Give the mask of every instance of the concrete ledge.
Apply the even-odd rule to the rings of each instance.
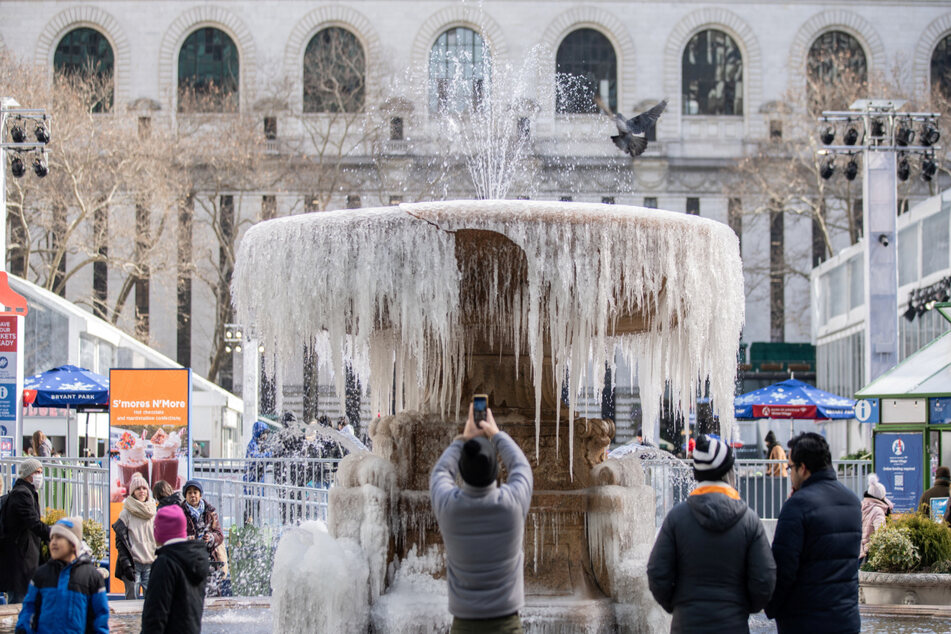
[[[951,574],[919,573],[888,573],[860,571],[859,576],[860,587],[859,598],[861,604],[893,607],[923,605],[932,606],[951,605]]]

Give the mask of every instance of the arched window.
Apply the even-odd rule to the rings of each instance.
[[[865,52],[858,40],[850,34],[840,31],[829,31],[819,36],[810,47],[807,58],[807,96],[810,108],[814,113],[829,108],[847,108],[855,99],[867,93],[868,70]]]
[[[71,30],[60,40],[55,51],[53,61],[54,71],[57,75],[80,76],[86,80],[84,90],[89,90],[94,112],[106,112],[112,109],[114,88],[113,76],[114,58],[112,47],[103,34],[96,30],[84,27]]]
[[[463,112],[480,108],[485,97],[490,73],[490,62],[488,49],[481,35],[471,29],[464,27],[455,27],[441,34],[431,49],[429,69],[430,79],[430,109],[434,112]]]
[[[320,31],[309,41],[304,55],[303,70],[303,112],[358,112],[363,109],[365,96],[365,77],[366,63],[364,49],[354,34],[342,28],[330,27]]]
[[[237,48],[232,39],[225,33],[217,28],[206,27],[197,30],[187,37],[180,50],[178,68],[178,109],[182,112],[223,112],[236,110],[238,105],[239,77],[239,56]]]
[[[934,50],[931,58],[930,75],[932,93],[937,97],[951,101],[951,34],[941,40]]]
[[[742,53],[732,37],[720,30],[708,29],[694,35],[685,48],[682,61],[682,87],[683,115],[743,115],[743,64]]]
[[[613,110],[617,110],[617,61],[614,49],[609,40],[599,31],[588,28],[583,28],[574,31],[564,38],[559,46],[556,56],[557,79],[556,92],[556,111],[563,113],[592,113],[598,110],[593,100],[593,95],[598,95]]]

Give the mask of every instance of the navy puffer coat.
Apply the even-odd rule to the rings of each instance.
[[[832,467],[812,474],[783,506],[777,523],[772,549],[777,568],[776,589],[766,611],[768,617],[776,619],[779,632],[807,632],[811,634],[859,632],[861,627],[858,602],[858,573],[862,528],[861,506],[858,497],[838,481]]]

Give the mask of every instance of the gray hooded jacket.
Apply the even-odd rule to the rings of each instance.
[[[756,513],[746,505],[733,488],[722,482],[701,482],[688,499],[674,507],[665,519],[650,556],[648,567],[649,587],[654,597],[666,611],[673,614],[671,632],[748,632],[748,616],[763,609],[772,594],[776,579],[776,568],[766,534]]]
[[[533,481],[531,467],[521,450],[508,434],[499,431],[491,440],[500,456],[508,474],[506,483],[500,486],[495,483],[485,487],[457,486],[455,482],[463,441],[457,438],[443,453],[431,473],[430,488],[432,504],[446,548],[450,614],[465,619],[486,619],[506,616],[518,611],[524,605],[523,548],[524,525],[532,497]]]

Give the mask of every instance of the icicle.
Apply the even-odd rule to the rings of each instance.
[[[565,368],[570,368],[569,442],[573,440],[574,404],[584,384],[602,384],[604,363],[615,351],[637,369],[646,436],[650,441],[667,386],[676,410],[688,408],[698,387],[709,379],[711,401],[725,438],[733,433],[732,397],[735,374],[735,353],[745,305],[737,239],[727,226],[705,219],[632,207],[516,201],[464,201],[402,205],[396,208],[352,210],[301,215],[261,223],[248,230],[240,245],[233,285],[238,320],[279,359],[297,359],[303,341],[314,340],[320,368],[332,373],[338,393],[345,390],[345,367],[350,366],[379,409],[426,409],[447,414],[459,406],[469,355],[460,302],[462,276],[455,255],[455,230],[476,229],[501,233],[524,251],[527,277],[517,290],[504,275],[488,275],[483,290],[490,295],[482,335],[497,347],[512,344],[518,360],[523,352],[530,358],[531,381],[535,388],[536,461],[540,459],[540,424],[546,350],[551,352],[552,383],[560,397]],[[614,333],[623,316],[645,317],[645,331]],[[561,409],[555,413],[557,432]],[[282,362],[274,370],[280,378]]]

